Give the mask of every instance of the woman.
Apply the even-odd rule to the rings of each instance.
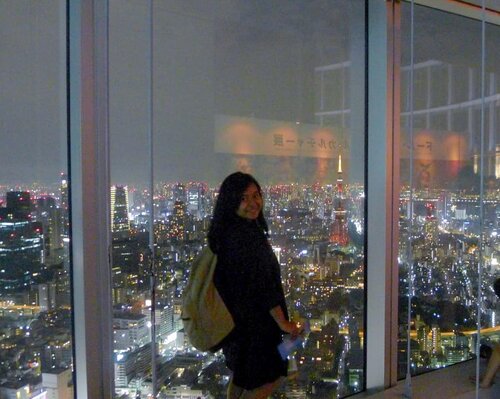
[[[214,276],[214,282],[221,296],[233,317],[235,324],[235,329],[225,341],[222,348],[226,359],[226,364],[233,374],[228,388],[227,399],[254,399],[267,398],[279,385],[287,372],[287,361],[281,358],[277,348],[281,341],[283,332],[296,336],[301,332],[298,323],[289,322],[281,280],[279,265],[267,238],[268,227],[263,215],[263,202],[260,185],[251,175],[237,172],[228,176],[221,185],[208,235],[209,246],[219,258]]]

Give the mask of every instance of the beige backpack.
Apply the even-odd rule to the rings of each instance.
[[[207,245],[193,262],[190,273],[187,285],[184,291],[182,301],[182,312],[181,317],[185,332],[192,346],[201,351],[210,351],[214,352],[220,348],[220,344],[224,338],[226,338],[235,326],[232,317],[219,294],[213,282],[213,276],[217,262],[217,257]]]

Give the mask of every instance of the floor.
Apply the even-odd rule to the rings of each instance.
[[[459,399],[500,399],[500,373],[497,372],[496,381],[490,389],[480,389],[476,393],[476,388],[474,384],[469,381],[469,377],[475,375],[476,365],[475,361],[469,361],[440,370],[428,373],[412,378],[411,387],[411,399],[446,399],[450,398]],[[405,382],[401,381],[397,386],[377,393],[366,393],[362,395],[355,395],[356,399],[359,398],[382,399],[405,398],[409,396],[403,396],[405,389]],[[481,371],[485,370],[486,364],[482,359],[481,367]]]

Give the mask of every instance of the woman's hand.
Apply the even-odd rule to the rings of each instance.
[[[301,324],[300,322],[296,322],[285,320],[280,327],[283,331],[291,335],[291,338],[294,339],[300,335],[304,330],[304,328]]]
[[[276,306],[275,308],[271,309],[270,313],[273,318],[276,322],[282,331],[291,335],[292,339],[296,338],[299,335],[304,331],[304,327],[302,326],[300,322],[293,322],[286,319],[283,312],[281,306]]]

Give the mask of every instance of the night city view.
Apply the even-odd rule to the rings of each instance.
[[[310,328],[301,347],[289,357],[288,376],[272,399],[336,399],[373,389],[384,389],[404,383],[405,378],[480,358],[481,352],[500,344],[500,304],[492,285],[500,275],[500,77],[499,28],[494,22],[486,24],[485,58],[481,64],[481,24],[460,1],[436,3],[456,3],[462,14],[418,4],[410,14],[410,1],[390,1],[399,20],[382,22],[368,11],[376,2],[360,0],[269,1],[211,0],[109,0],[106,21],[106,61],[93,66],[107,87],[95,83],[93,97],[78,87],[72,40],[85,42],[84,34],[70,35],[66,0],[0,1],[0,399],[99,399],[77,390],[96,377],[98,388],[119,399],[225,399],[230,376],[223,354],[195,351],[183,331],[181,303],[193,260],[207,244],[206,237],[222,180],[235,170],[252,174],[261,185],[270,243],[279,263],[289,314],[294,321],[308,321]],[[96,225],[103,247],[83,251],[88,224]],[[370,32],[367,20],[386,34],[396,25],[393,38]],[[85,126],[87,107],[94,110],[95,126]],[[371,379],[375,362],[382,372]],[[88,149],[93,140],[106,146]],[[498,21],[498,13],[489,13],[489,21]],[[380,46],[380,56],[369,53]],[[384,209],[375,219],[373,209]],[[382,319],[377,327],[373,315]],[[410,38],[410,25],[417,34]]]
[[[364,284],[364,187],[344,183],[342,172],[338,172],[336,184],[321,185],[269,185],[264,188],[265,214],[269,222],[272,246],[279,260],[289,309],[294,317],[309,319],[311,331],[303,348],[296,353],[292,361],[289,381],[275,397],[292,398],[319,398],[344,396],[362,389],[363,380]],[[63,178],[59,187],[21,186],[12,191],[3,185],[0,227],[1,237],[1,365],[2,387],[14,385],[44,390],[47,379],[54,375],[60,380],[72,368],[70,295],[67,241],[67,187]],[[439,190],[416,190],[413,238],[409,237],[408,192],[403,190],[400,202],[400,287],[401,350],[405,348],[405,301],[408,273],[404,266],[408,243],[412,242],[414,265],[412,275],[414,300],[412,306],[411,355],[412,371],[419,372],[445,366],[474,357],[476,333],[477,266],[479,259],[478,197],[473,193]],[[205,235],[218,189],[201,182],[176,182],[156,184],[154,221],[156,284],[156,313],[157,376],[161,397],[169,398],[180,391],[203,397],[223,398],[229,376],[221,354],[198,353],[190,346],[183,333],[180,312],[181,295],[188,278],[190,262],[205,244]],[[116,185],[111,188],[113,255],[112,273],[114,357],[116,397],[131,398],[147,397],[151,390],[151,299],[147,191],[130,186]],[[488,341],[499,330],[491,285],[498,268],[498,186],[490,190],[484,203],[486,237],[482,251],[483,277],[482,339]],[[400,366],[404,369],[406,362],[402,355]]]

